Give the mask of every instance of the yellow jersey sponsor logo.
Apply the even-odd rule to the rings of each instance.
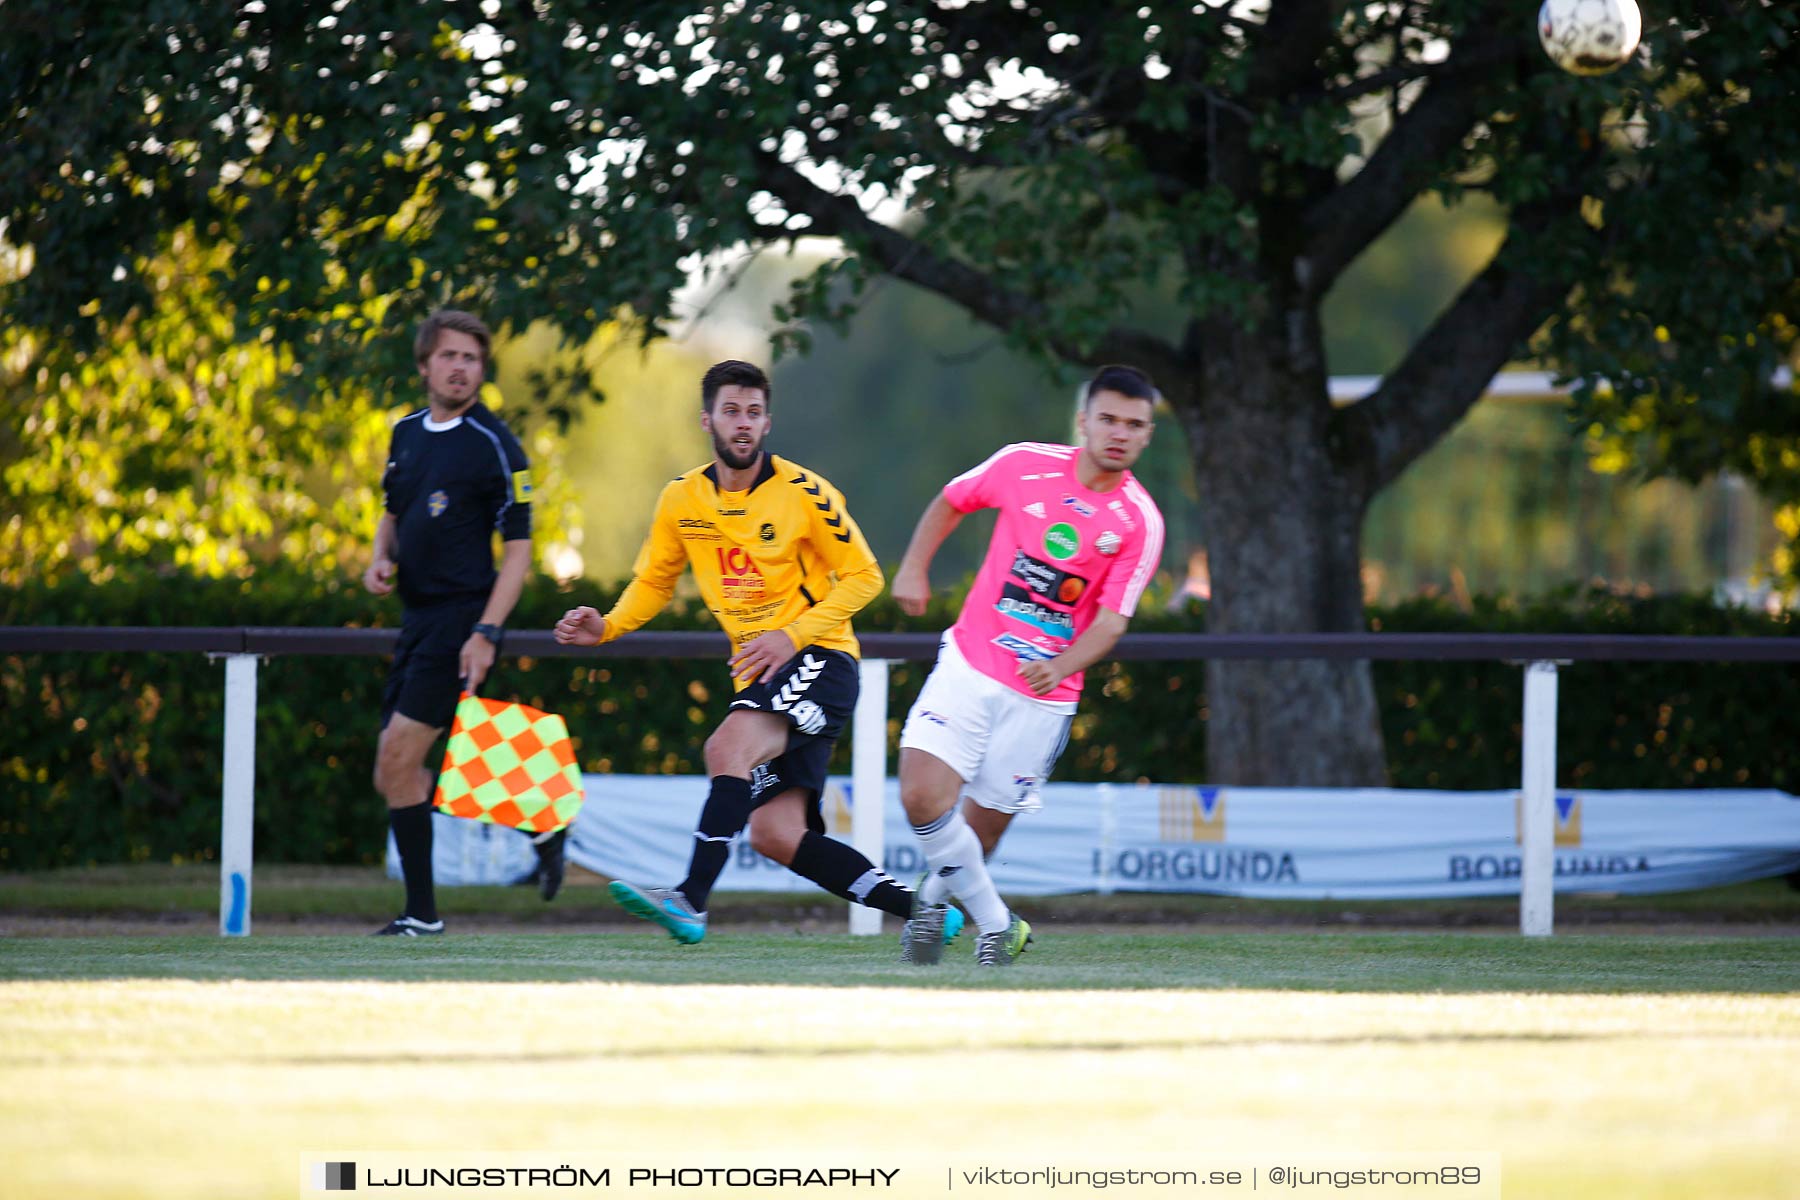
[[[751,555],[741,547],[734,546],[726,547],[716,547],[721,590],[727,603],[759,599],[765,594],[767,582]]]

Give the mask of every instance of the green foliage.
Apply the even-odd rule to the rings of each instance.
[[[379,485],[392,420],[420,403],[416,379],[391,394],[320,373],[318,364],[267,331],[247,327],[218,282],[235,270],[236,255],[183,229],[163,238],[137,266],[157,302],[119,316],[97,315],[92,347],[60,341],[16,322],[0,328],[0,584],[72,572],[103,581],[116,571],[149,568],[202,576],[245,576],[258,565],[280,560],[322,574],[355,575],[365,566],[381,502]],[[523,369],[505,380],[518,403],[507,405],[498,386],[486,388],[484,399],[506,417],[524,442],[540,483],[534,503],[534,537],[552,555],[580,526],[559,433],[523,401],[535,391]],[[357,308],[364,341],[378,335],[410,352],[411,337],[377,320],[386,303],[370,301]]]
[[[1650,481],[1597,468],[1582,444],[1568,436],[1575,409],[1564,396],[1487,400],[1374,501],[1363,524],[1364,594],[1381,602],[1431,590],[1535,597],[1576,582],[1601,580],[1614,589],[1698,593],[1717,587],[1756,587],[1768,582],[1767,561],[1780,535],[1767,502],[1736,479],[1715,479],[1696,486],[1669,477]]]
[[[1558,716],[1558,783],[1563,786],[1599,788],[1768,787],[1800,791],[1800,672],[1785,664],[1581,662],[1561,668]],[[1504,664],[1379,663],[1375,670],[1396,786],[1470,788],[1515,787],[1518,776],[1522,672]],[[1438,601],[1413,599],[1372,615],[1372,626],[1392,632],[1578,633],[1595,635],[1800,636],[1800,623],[1789,612],[1773,616],[1718,606],[1703,597],[1641,597],[1569,592],[1517,606],[1483,598],[1467,614]]]
[[[145,654],[12,654],[0,660],[0,701],[9,715],[7,744],[0,756],[0,870],[102,862],[204,860],[217,854],[223,668],[198,655]],[[1584,787],[1800,787],[1800,675],[1783,666],[1663,663],[1581,664],[1563,671],[1559,726],[1559,784]],[[263,666],[259,684],[256,846],[260,861],[350,863],[379,857],[385,814],[369,780],[385,661],[373,656],[277,658]],[[554,657],[504,659],[490,694],[511,696],[566,715],[587,772],[699,774],[702,742],[720,718],[730,686],[723,662]],[[1519,669],[1499,663],[1378,663],[1376,674],[1396,787],[1503,788],[1517,785],[1522,684]],[[398,612],[357,590],[266,573],[252,580],[126,577],[108,586],[35,584],[0,592],[0,620],[13,625],[392,625]],[[1067,780],[1205,781],[1203,663],[1191,661],[1108,663],[1096,669],[1057,777]],[[1641,599],[1577,594],[1522,607],[1484,600],[1467,614],[1438,601],[1415,601],[1371,613],[1375,626],[1392,631],[1800,636],[1794,620],[1718,608],[1698,599]],[[608,603],[605,595],[566,592],[541,579],[526,590],[512,628],[546,628],[573,603]],[[941,629],[955,612],[956,596],[943,596],[924,619],[907,620],[883,597],[857,622],[862,631]],[[927,663],[905,663],[891,672],[889,743],[929,670]],[[676,603],[651,629],[713,628],[703,606]],[[1200,613],[1141,615],[1138,632],[1197,630]],[[834,769],[848,771],[847,738]]]
[[[1774,366],[1793,359],[1800,196],[1800,18],[1791,4],[1662,3],[1649,15],[1640,59],[1605,79],[1575,79],[1549,65],[1517,0],[1448,0],[1438,4],[1218,6],[1118,0],[1059,6],[825,0],[715,5],[645,0],[630,6],[395,0],[316,5],[165,0],[139,13],[97,0],[11,0],[0,61],[0,256],[13,251],[0,309],[36,338],[57,376],[122,322],[161,305],[152,263],[171,230],[234,250],[214,279],[223,309],[320,378],[394,388],[411,375],[403,339],[378,335],[452,300],[515,332],[547,317],[576,345],[627,311],[647,338],[671,328],[688,268],[743,249],[823,236],[843,250],[789,292],[780,343],[806,345],[820,326],[840,328],[886,275],[942,294],[1017,348],[1070,364],[1127,359],[1153,370],[1182,424],[1203,485],[1220,626],[1238,629],[1354,622],[1354,527],[1369,501],[1459,421],[1492,374],[1550,320],[1536,353],[1586,385],[1581,397],[1613,459],[1688,478],[1732,466],[1785,503],[1782,530],[1800,540],[1800,391],[1767,386]],[[1335,413],[1325,393],[1324,298],[1377,238],[1424,195],[1477,197],[1507,225],[1498,250],[1410,345],[1371,400]],[[1377,758],[1361,718],[1319,733],[1314,778],[1367,772]],[[1258,721],[1281,729],[1280,705],[1245,684]]]
[[[1558,784],[1592,788],[1755,787],[1800,788],[1800,674],[1782,665],[1686,663],[1583,663],[1563,668],[1559,687]],[[1503,663],[1402,661],[1373,664],[1393,787],[1488,789],[1516,787],[1519,781],[1523,684],[1520,668]],[[1207,779],[1201,731],[1207,713],[1201,662],[1113,662],[1096,669],[1057,778],[1073,780],[1203,781]],[[1690,597],[1638,598],[1568,592],[1520,606],[1484,598],[1468,613],[1441,599],[1421,598],[1370,610],[1371,627],[1393,632],[1800,636],[1800,627],[1788,616],[1770,617]],[[1198,627],[1174,616],[1133,621],[1136,633]]]
[[[1796,72],[1800,18],[1785,4],[1732,9],[1675,0],[1648,14],[1641,60],[1607,79],[1572,79],[1546,63],[1516,5],[1489,0],[1366,8],[1315,6],[1241,14],[1207,6],[1105,2],[1057,12],[1019,6],[826,3],[710,6],[649,0],[601,20],[580,5],[370,0],[327,8],[173,0],[127,18],[113,4],[13,0],[0,65],[7,173],[0,181],[0,237],[24,251],[24,272],[0,296],[12,320],[79,347],[97,343],[105,320],[161,302],[148,261],[169,230],[191,227],[205,243],[238,247],[218,281],[227,306],[331,375],[398,383],[410,373],[404,347],[371,335],[453,299],[516,329],[549,315],[579,344],[626,305],[655,333],[671,322],[685,262],[816,232],[843,240],[850,257],[797,286],[785,311],[797,340],[847,315],[874,277],[890,271],[950,296],[1021,345],[1068,359],[1116,328],[1160,329],[1172,294],[1182,316],[1282,324],[1284,304],[1316,309],[1332,278],[1289,292],[1308,238],[1355,214],[1333,205],[1362,164],[1380,161],[1393,178],[1365,198],[1396,217],[1418,195],[1482,195],[1509,213],[1553,199],[1558,210],[1523,233],[1514,261],[1581,288],[1547,345],[1571,370],[1714,405],[1713,420],[1756,423],[1734,398],[1792,347],[1769,314],[1792,311]],[[905,229],[869,225],[842,207],[846,190],[867,203],[902,198],[913,213]],[[1707,451],[1666,447],[1658,466],[1685,470]],[[1359,252],[1388,221],[1354,232]]]
[[[1410,346],[1492,257],[1505,233],[1505,212],[1489,198],[1471,194],[1452,204],[1430,194],[1422,197],[1357,259],[1327,296],[1321,314],[1325,329],[1327,359],[1333,375],[1380,375],[1402,362]]]
[[[552,325],[544,321],[505,343],[498,382],[507,396],[526,393],[515,381],[536,372],[574,374],[593,380],[606,402],[585,404],[562,434],[538,433],[557,456],[552,460],[533,447],[534,463],[553,461],[551,470],[534,469],[534,483],[547,490],[534,494],[534,524],[543,513],[546,491],[554,491],[572,511],[562,521],[573,556],[552,545],[540,556],[546,570],[560,578],[581,574],[599,580],[627,578],[660,491],[671,478],[708,460],[711,445],[699,424],[699,381],[709,361],[696,348],[667,340],[640,346],[623,327],[607,327],[579,347],[566,344]]]
[[[292,352],[241,326],[221,303],[212,277],[230,266],[231,255],[182,231],[164,240],[142,266],[146,283],[158,297],[156,305],[98,322],[92,351],[56,343],[15,322],[0,330],[0,411],[7,419],[0,440],[0,579],[9,582],[71,570],[102,580],[119,567],[158,566],[202,576],[243,574],[255,561],[278,557],[344,569],[365,549],[379,510],[378,483],[387,435],[387,406],[364,389],[308,380],[314,403],[295,405],[291,393],[306,376]]]
[[[1800,14],[1792,6],[1750,5],[1722,20],[1703,6],[1676,5],[1669,15],[1689,29],[1705,27],[1704,50],[1683,51],[1687,68],[1623,87],[1585,115],[1616,156],[1606,186],[1588,189],[1582,215],[1596,236],[1564,238],[1554,249],[1582,263],[1583,287],[1572,305],[1544,328],[1536,347],[1580,382],[1576,396],[1592,450],[1611,469],[1696,481],[1722,469],[1742,475],[1780,505],[1776,518],[1786,541],[1773,558],[1777,577],[1791,588],[1800,574],[1800,386],[1791,373],[1800,363],[1800,251],[1793,234],[1800,201],[1800,123],[1794,117],[1795,71],[1800,65]]]
[[[12,720],[0,762],[0,793],[7,798],[0,825],[0,867],[211,857],[216,851],[222,726],[222,667],[197,655],[48,654],[0,659],[0,696]],[[359,861],[380,855],[385,813],[370,781],[386,660],[370,656],[276,658],[259,671],[256,845],[268,861]],[[574,717],[586,770],[677,773],[699,769],[699,742],[718,714],[709,697],[729,685],[724,667],[685,663],[504,659],[492,688]],[[180,579],[136,573],[99,588],[75,580],[61,586],[30,585],[0,595],[0,618],[7,624],[236,626],[397,625],[399,609],[356,588],[268,570],[249,579]],[[515,628],[548,628],[573,601],[540,579],[527,592],[509,624]],[[678,610],[663,627],[682,627]]]

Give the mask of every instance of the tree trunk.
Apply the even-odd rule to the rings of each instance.
[[[1205,364],[1196,392],[1180,404],[1201,487],[1212,590],[1207,629],[1215,633],[1365,632],[1359,536],[1367,500],[1360,473],[1333,455],[1331,408],[1315,330],[1299,333],[1308,346],[1272,345],[1250,333],[1215,329],[1207,340]],[[1211,660],[1206,667],[1208,780],[1220,784],[1282,786],[1384,786],[1388,777],[1370,663],[1311,660]]]

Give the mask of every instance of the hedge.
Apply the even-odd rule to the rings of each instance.
[[[217,854],[223,668],[197,654],[12,654],[0,660],[6,734],[0,746],[0,871],[104,862],[206,860]],[[1583,662],[1563,670],[1559,717],[1558,784],[1591,788],[1800,787],[1800,672],[1788,665]],[[377,860],[383,847],[384,808],[369,781],[385,659],[354,656],[273,658],[259,673],[256,846],[262,861],[351,863]],[[722,662],[507,658],[486,694],[509,694],[567,716],[586,771],[699,774],[702,742],[720,716],[730,684]],[[1517,786],[1523,674],[1501,663],[1391,662],[1374,667],[1394,786],[1475,789]],[[78,582],[0,590],[0,618],[12,625],[347,626],[393,624],[398,610],[355,586],[267,572],[247,581],[141,577],[94,586]],[[1057,779],[1205,781],[1203,668],[1200,662],[1135,662],[1097,667]],[[1640,598],[1574,591],[1529,605],[1482,599],[1466,612],[1440,600],[1416,600],[1370,612],[1373,628],[1400,631],[1797,636],[1796,622],[1686,597]],[[541,579],[530,584],[511,625],[546,628],[572,603],[609,603],[610,595],[586,587],[572,595]],[[953,611],[947,599],[921,620],[905,619],[885,596],[858,620],[864,631],[941,629]],[[890,744],[929,667],[897,664],[891,675]],[[1141,613],[1134,630],[1202,631],[1205,613]],[[704,606],[676,603],[652,628],[710,628]],[[848,771],[848,742],[839,749],[838,769]]]

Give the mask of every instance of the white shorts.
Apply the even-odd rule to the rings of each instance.
[[[900,737],[900,747],[922,750],[947,763],[964,781],[963,793],[985,808],[1007,813],[1032,812],[1041,807],[1040,789],[1066,744],[1076,707],[1075,702],[1037,700],[998,682],[971,667],[956,646],[953,635],[946,632],[936,664],[910,712]]]

